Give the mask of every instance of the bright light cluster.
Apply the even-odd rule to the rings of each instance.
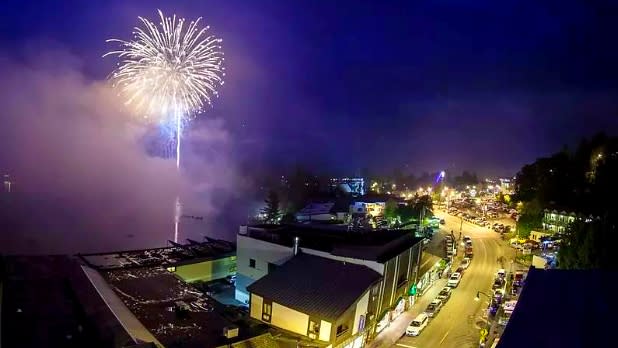
[[[212,35],[207,35],[208,26],[200,28],[201,17],[186,26],[184,18],[164,17],[162,12],[158,11],[161,21],[158,25],[140,16],[143,28],[135,27],[134,40],[130,41],[110,39],[106,42],[119,42],[122,49],[109,52],[105,55],[116,55],[121,59],[116,70],[112,73],[111,78],[114,85],[126,99],[127,104],[137,109],[140,114],[164,124],[171,125],[175,128],[200,112],[206,104],[211,104],[213,98],[218,97],[217,88],[224,84],[225,69],[223,65],[224,59],[221,44],[222,40]]]

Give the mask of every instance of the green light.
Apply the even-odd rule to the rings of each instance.
[[[414,284],[410,287],[408,294],[411,296],[415,296],[417,292],[417,286],[418,285]]]

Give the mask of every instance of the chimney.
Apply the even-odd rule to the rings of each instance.
[[[298,253],[299,249],[299,237],[295,236],[297,237],[294,237],[293,250],[293,254],[295,257]]]
[[[241,225],[239,228],[239,234],[242,235],[247,235],[248,233],[248,226],[244,225]]]

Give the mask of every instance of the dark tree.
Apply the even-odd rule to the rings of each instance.
[[[384,218],[385,218],[390,222],[391,222],[396,219],[397,216],[398,202],[392,199],[388,199],[385,204],[384,213],[383,211]]]
[[[416,220],[419,218],[419,212],[415,210],[412,204],[408,204],[410,205],[399,205],[397,209],[397,215],[400,219],[403,224],[407,223],[411,221]]]
[[[471,173],[467,171],[463,171],[461,175],[457,176],[454,177],[452,181],[454,185],[458,187],[462,187],[476,185],[479,183],[478,177],[476,173]]]
[[[518,174],[516,180],[514,200],[522,204],[522,213],[518,222],[519,234],[525,236],[531,228],[540,228],[541,210],[545,208],[577,212],[580,217],[567,230],[562,239],[563,244],[558,255],[559,267],[575,269],[609,268],[617,263],[610,254],[618,242],[618,206],[615,202],[618,193],[618,138],[599,134],[589,139],[583,139],[572,153],[565,149],[549,157],[537,159],[534,163],[524,166]]]
[[[266,205],[261,212],[265,216],[264,221],[267,223],[278,223],[281,215],[279,207],[279,198],[276,192],[271,190],[268,195],[267,199],[265,201]]]
[[[539,229],[542,227],[543,209],[537,199],[533,199],[532,201],[524,203],[522,209],[521,209],[519,218],[517,222],[517,233],[520,238],[528,238],[532,230]]]
[[[292,213],[289,212],[284,214],[283,215],[281,218],[281,223],[284,224],[292,224],[296,222],[297,222],[296,219],[295,215]]]
[[[431,197],[427,195],[424,195],[417,198],[415,204],[415,209],[418,211],[424,211],[423,214],[427,214],[427,212],[431,213],[433,210],[433,203]]]
[[[613,270],[616,268],[617,262],[614,249],[618,242],[618,234],[615,217],[610,219],[594,219],[591,221],[580,220],[572,223],[562,237],[562,242],[558,256],[558,264],[559,268],[568,269],[602,269]]]

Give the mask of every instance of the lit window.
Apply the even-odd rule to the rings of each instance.
[[[263,306],[263,310],[262,319],[266,321],[270,321],[271,319],[271,314],[272,308],[270,303],[264,303]]]
[[[309,324],[309,333],[319,334],[320,328],[319,324],[313,321],[310,321]]]

